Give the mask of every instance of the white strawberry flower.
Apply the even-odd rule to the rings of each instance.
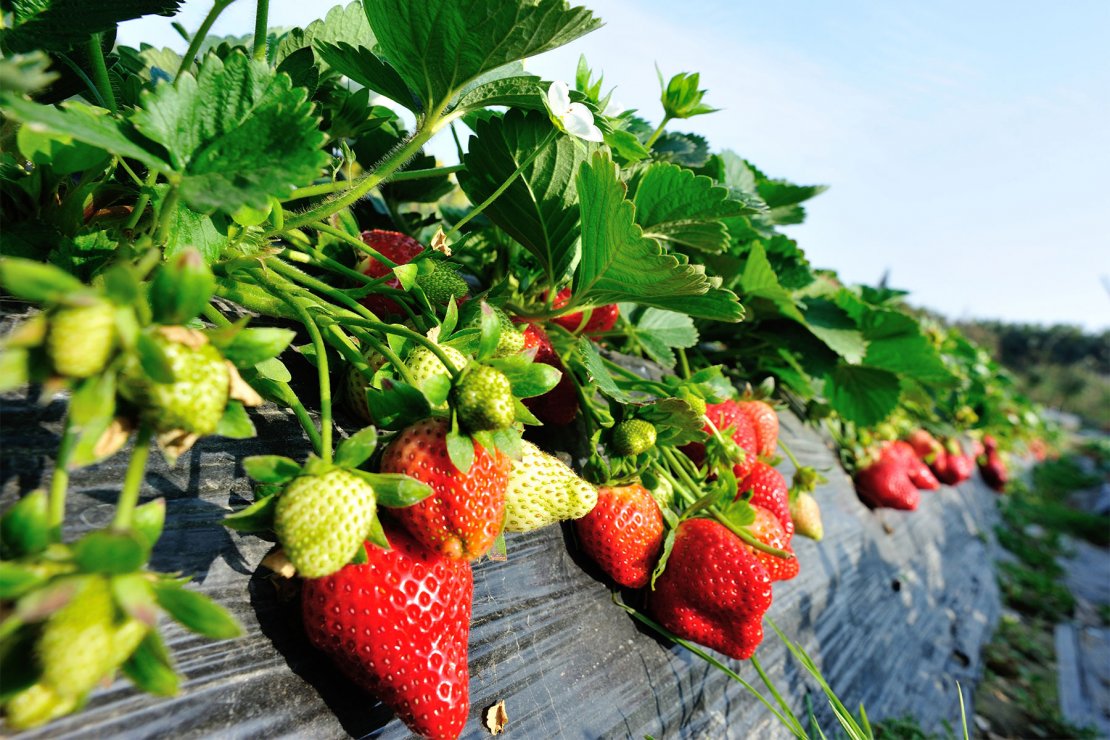
[[[546,99],[547,105],[556,123],[562,130],[571,135],[586,141],[597,142],[603,142],[603,134],[595,124],[593,114],[585,105],[577,102],[571,102],[569,87],[565,82],[557,81],[552,83],[547,93]]]

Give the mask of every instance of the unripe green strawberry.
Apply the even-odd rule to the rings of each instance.
[[[498,318],[501,329],[497,346],[493,356],[499,358],[517,354],[524,349],[525,342],[525,335],[518,330],[510,318],[500,309],[494,307],[493,309]]]
[[[818,541],[823,538],[823,524],[819,505],[813,495],[803,491],[796,496],[790,503],[790,512],[795,528],[796,534]]]
[[[705,415],[707,410],[707,404],[705,399],[687,391],[680,391],[677,397],[687,403],[698,415]]]
[[[654,446],[656,439],[656,429],[651,423],[641,419],[633,419],[620,422],[615,426],[612,432],[613,451],[618,455],[624,456],[641,454]]]
[[[203,436],[215,431],[224,413],[229,398],[230,372],[226,362],[214,346],[194,341],[189,344],[169,337],[164,333],[156,333],[152,338],[161,347],[175,378],[173,383],[158,383],[145,374],[137,360],[127,368],[119,391],[130,401],[137,406],[143,419],[159,432],[179,430]]]
[[[440,359],[430,350],[422,346],[417,346],[404,361],[418,388],[422,389],[428,380],[437,375],[451,376],[449,371]],[[458,371],[464,369],[468,363],[466,356],[453,347],[442,345],[441,349]],[[437,410],[446,410],[446,403],[437,406]]]
[[[596,506],[598,493],[595,487],[579,477],[566,465],[556,458],[547,454],[530,442],[524,440],[522,459],[513,463],[506,495],[506,514],[505,531],[526,532],[564,520],[581,518]]]
[[[46,350],[55,371],[58,375],[75,378],[91,377],[104,369],[115,346],[116,332],[114,307],[106,301],[98,299],[88,305],[59,307],[51,312],[46,340]]]
[[[38,651],[43,670],[41,682],[64,697],[79,697],[89,691],[113,668],[114,626],[115,610],[108,582],[101,576],[93,575],[76,580],[77,592],[68,603],[50,616],[40,638]]]
[[[436,265],[434,271],[430,273],[417,275],[416,281],[432,304],[446,304],[453,298],[457,301],[470,293],[467,284],[452,267],[442,263]]]
[[[515,420],[515,411],[511,383],[505,375],[495,368],[485,365],[477,365],[468,371],[459,383],[452,389],[451,400],[463,428],[468,432],[489,431],[508,428]]]
[[[345,368],[345,395],[350,408],[360,419],[369,424],[375,423],[375,419],[371,415],[366,396],[366,391],[371,383],[364,374],[353,365],[347,364]],[[385,364],[386,360],[382,355],[376,352],[371,352],[366,358],[370,370],[376,372]]]
[[[349,471],[335,468],[319,475],[303,475],[291,481],[280,495],[275,510],[275,530],[287,556],[302,577],[317,578],[330,575],[349,563],[356,554],[369,533],[376,509],[376,495],[370,484]]]
[[[13,730],[24,730],[38,726],[69,713],[78,705],[79,697],[61,695],[46,684],[39,682],[13,696],[4,706],[6,722]]]

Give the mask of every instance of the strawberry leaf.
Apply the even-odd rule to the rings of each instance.
[[[886,370],[840,363],[825,379],[825,395],[834,409],[847,420],[863,426],[870,426],[883,420],[896,408],[900,395],[900,383],[897,376]]]
[[[486,72],[563,45],[600,26],[600,21],[584,8],[571,8],[562,0],[538,0],[526,3],[515,0],[489,0],[479,3],[468,0],[426,0],[416,3],[405,0],[364,0],[366,14],[375,33],[381,52],[411,89],[417,92],[427,111],[438,112],[468,83]]]
[[[197,78],[186,72],[175,85],[161,85],[143,94],[142,105],[133,115],[134,125],[144,134],[166,147],[180,183],[180,192],[185,202],[198,213],[210,213],[218,209],[232,214],[244,206],[259,209],[267,207],[271,196],[283,197],[299,184],[315,179],[329,158],[320,148],[325,138],[312,114],[312,107],[303,88],[293,88],[288,76],[276,74],[266,63],[253,61],[237,50],[223,60],[213,54],[206,57]],[[273,151],[283,151],[282,157],[272,156]]]
[[[653,360],[667,368],[673,368],[678,360],[671,348],[687,348],[695,346],[698,340],[698,334],[692,318],[684,314],[648,307],[629,329],[629,334],[637,340],[646,354]]]
[[[137,648],[122,666],[122,670],[136,686],[146,692],[159,696],[174,696],[178,691],[180,679],[174,669],[170,656],[157,632],[152,630],[144,638]]]
[[[951,384],[955,378],[945,365],[935,348],[921,332],[919,323],[912,317],[896,310],[874,310],[865,315],[864,334],[868,342],[866,353],[863,359],[864,365],[880,368],[930,384]]]
[[[665,398],[647,405],[638,410],[637,417],[650,422],[655,426],[657,436],[656,445],[677,447],[692,442],[705,440],[706,434],[703,430],[704,422],[702,416],[685,401],[677,398]]]
[[[14,0],[4,8],[12,14],[12,27],[0,33],[0,43],[10,52],[28,51],[32,49],[65,50],[80,44],[96,33],[114,30],[118,23],[152,14],[171,16],[177,12],[183,0],[115,0],[103,3],[90,3],[83,0]]]
[[[806,319],[799,310],[791,293],[781,286],[776,274],[767,257],[765,247],[758,241],[754,241],[740,277],[740,286],[747,302],[755,298],[761,298],[770,302],[781,314],[804,324]]]
[[[454,105],[454,110],[475,110],[493,106],[506,106],[519,109],[542,110],[545,91],[539,77],[528,75],[515,75],[487,81],[474,86],[460,95]]]
[[[218,229],[210,216],[199,213],[179,201],[167,225],[164,255],[167,260],[172,259],[188,248],[195,248],[200,251],[205,261],[210,264],[217,260],[228,243],[227,235]]]
[[[377,444],[377,433],[375,427],[366,427],[340,443],[335,453],[335,461],[338,466],[353,468],[357,467],[367,460],[373,453]]]
[[[336,44],[341,42],[357,47],[373,48],[376,44],[376,39],[368,21],[361,2],[356,1],[344,6],[340,5],[331,8],[323,19],[315,20],[303,29],[296,28],[284,35],[275,50],[275,60],[279,64],[299,49],[314,49],[326,43]]]
[[[570,137],[560,136],[540,147],[553,129],[546,113],[511,110],[503,116],[478,121],[475,125],[476,137],[471,138],[464,160],[467,169],[457,174],[460,185],[472,202],[479,203],[490,197],[518,168],[521,163],[538,150],[535,157],[501,195],[486,208],[484,214],[532,253],[543,268],[551,284],[558,284],[567,273],[577,256],[578,224],[578,200],[573,177],[593,145],[582,146]]]
[[[261,483],[281,483],[289,481],[301,474],[302,468],[292,459],[276,455],[263,455],[245,458],[242,462],[242,466],[249,477]]]
[[[713,253],[723,251],[729,244],[728,231],[719,219],[754,212],[745,208],[740,202],[730,199],[728,190],[714,184],[709,177],[697,176],[689,170],[672,164],[656,163],[640,176],[632,199],[636,207],[636,222],[643,228],[644,236],[679,245]]]
[[[616,166],[607,155],[599,152],[580,167],[577,177],[581,216],[581,259],[575,279],[574,295],[580,303],[598,305],[628,301],[721,321],[740,321],[745,312],[734,294],[716,286],[719,282],[707,277],[702,266],[689,264],[683,256],[664,253],[656,242],[645,237],[635,221],[635,206],[625,198],[626,186],[619,179]]]
[[[855,364],[861,361],[867,349],[867,343],[854,320],[833,302],[822,298],[807,299],[804,314],[806,327],[826,345],[849,363]]]
[[[581,337],[576,342],[575,351],[570,357],[579,361],[602,393],[609,397],[622,403],[628,403],[632,400],[631,396],[617,385],[612,376],[606,368],[594,342],[585,337]]]
[[[417,113],[422,111],[420,103],[394,68],[382,60],[367,48],[354,46],[343,42],[335,44],[318,41],[313,45],[318,54],[332,69],[359,84]]]
[[[206,596],[186,589],[177,581],[157,581],[153,585],[158,604],[175,620],[191,631],[213,639],[228,639],[242,635],[242,627],[226,610],[214,603]]]

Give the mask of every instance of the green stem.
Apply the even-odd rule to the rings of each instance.
[[[118,530],[126,530],[130,528],[133,512],[137,504],[144,478],[146,465],[149,455],[153,433],[151,427],[144,422],[139,427],[119,498],[115,515],[112,524],[112,528]]]
[[[202,311],[203,315],[211,321],[214,325],[221,327],[231,326],[231,323],[216,307],[209,303],[205,305]]]
[[[425,336],[400,325],[390,324],[358,318],[337,317],[337,321],[342,325],[368,328],[383,333],[405,337],[431,351],[448,370],[453,380],[457,379],[460,373],[451,360],[439,345]]]
[[[807,740],[806,734],[780,714],[772,704],[748,682],[719,660],[703,650],[697,645],[680,637],[637,610],[623,603],[615,591],[613,597],[614,603],[636,619],[668,639],[685,648],[706,662],[724,673],[733,680],[739,683],[751,693],[794,735],[801,740]]]
[[[308,227],[333,236],[348,244],[358,250],[374,258],[390,269],[397,267],[397,263],[375,250],[360,239],[353,236],[341,230],[326,224],[320,223],[308,224]],[[291,227],[287,224],[286,232]]]
[[[803,467],[796,457],[782,439],[777,439],[778,446],[779,446],[793,465],[796,470],[800,469]]]
[[[678,346],[677,352],[683,379],[688,379],[690,376],[690,368],[687,356],[684,348]]]
[[[62,526],[64,521],[66,497],[69,479],[68,466],[77,439],[77,435],[73,428],[69,414],[67,412],[59,445],[49,492],[48,505],[48,522],[52,539],[57,542],[61,541]]]
[[[646,142],[645,143],[645,148],[650,149],[662,134],[667,124],[672,120],[669,116],[665,116]]]
[[[255,26],[253,44],[253,59],[261,62],[266,60],[267,56],[268,27],[267,25],[269,0],[257,0]]]
[[[516,179],[558,135],[558,131],[553,128],[550,132],[517,167],[514,171],[492,194],[453,225],[451,229],[446,233],[445,238],[449,238],[456,234],[467,223],[481,213],[503,193]]]
[[[118,107],[111,84],[101,44],[101,33],[96,33],[91,36],[88,43],[88,50],[92,66],[93,78],[102,97],[113,114],[118,113]]]
[[[265,264],[280,275],[312,289],[318,293],[342,304],[352,311],[365,318],[376,321],[378,317],[357,301],[340,291],[277,258],[269,258],[265,260]]]
[[[322,454],[323,444],[319,431],[316,429],[314,421],[304,405],[294,396],[294,400],[288,402],[292,411],[309,438],[314,451],[318,455]]]
[[[177,206],[180,199],[180,193],[176,186],[170,185],[169,190],[163,199],[159,207],[158,223],[154,235],[154,244],[163,244],[168,235],[170,226],[170,222],[177,212]]]
[[[138,200],[130,217],[123,228],[128,231],[133,230],[137,225],[150,201],[151,196],[149,190],[153,187],[157,180],[158,173],[150,170],[144,183],[145,192],[141,192]]]
[[[321,221],[355,203],[380,184],[413,157],[434,134],[441,119],[435,115],[425,120],[424,125],[416,131],[409,140],[389,153],[373,172],[354,182],[351,188],[342,194],[292,218],[286,219],[285,228],[297,228]],[[264,236],[275,236],[271,231]]]
[[[324,462],[330,463],[332,459],[332,418],[330,376],[328,371],[327,350],[316,322],[300,302],[294,296],[275,288],[277,293],[296,313],[310,335],[316,354],[316,363],[320,396],[320,426],[321,446],[320,455]]]
[[[175,86],[184,73],[189,70],[202,44],[215,21],[223,11],[234,0],[215,0],[212,8],[204,19],[200,27],[191,39],[190,44],[182,60],[174,80]]]

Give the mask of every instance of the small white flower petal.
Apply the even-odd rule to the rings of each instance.
[[[616,117],[625,111],[625,107],[614,101],[610,100],[607,104],[602,114],[607,117]]]
[[[599,128],[594,125],[594,119],[590,110],[580,103],[571,103],[568,111],[561,119],[567,133],[587,141],[603,142],[603,136]]]
[[[554,115],[558,117],[562,117],[566,115],[571,105],[569,91],[569,87],[566,82],[557,81],[552,83],[547,94],[547,99],[548,105]]]

